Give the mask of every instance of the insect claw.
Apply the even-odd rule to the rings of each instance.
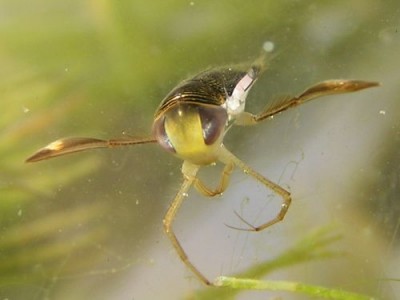
[[[240,215],[235,209],[234,211],[235,215],[245,224],[250,228],[245,228],[237,227],[224,223],[225,225],[226,226],[232,229],[244,231],[248,231],[252,232],[259,231],[258,227],[257,227],[253,225],[247,221],[241,216]]]
[[[252,232],[257,231],[252,228],[245,228],[237,227],[230,225],[226,223],[224,223],[224,225],[231,229],[242,231]]]

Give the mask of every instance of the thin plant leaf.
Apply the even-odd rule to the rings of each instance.
[[[280,270],[298,264],[316,260],[343,256],[344,252],[334,251],[328,248],[334,243],[341,239],[341,235],[335,232],[334,226],[325,226],[310,233],[298,241],[297,241],[295,245],[274,259],[266,261],[251,267],[243,272],[236,274],[233,278],[237,280],[241,278],[244,280],[254,280],[254,278],[259,278],[271,273],[276,270]],[[222,300],[229,299],[233,299],[235,295],[244,290],[242,289],[234,288],[228,284],[226,286],[220,282],[217,282],[221,287],[217,289],[212,289],[208,288],[200,291],[195,294],[188,297],[188,299],[204,300],[211,299],[217,299]],[[223,278],[228,278],[226,277],[218,277],[217,281]]]
[[[333,289],[319,286],[309,285],[297,282],[281,281],[253,280],[255,279],[244,279],[220,276],[216,280],[215,285],[223,287],[229,287],[235,289],[260,290],[279,291],[286,291],[308,295],[321,298],[322,299],[347,300],[372,300],[376,298],[337,289]]]

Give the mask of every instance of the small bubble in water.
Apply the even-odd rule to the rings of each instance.
[[[273,42],[269,41],[265,41],[267,42],[264,42],[263,47],[264,51],[268,52],[272,52],[273,51],[275,46]]]

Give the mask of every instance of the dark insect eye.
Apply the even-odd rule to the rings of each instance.
[[[223,134],[227,120],[227,114],[225,109],[221,107],[217,106],[205,106],[201,105],[197,107],[200,118],[203,132],[204,141],[206,145],[211,145]]]
[[[165,116],[161,116],[154,124],[153,127],[153,134],[157,140],[160,145],[166,150],[170,152],[175,153],[176,151],[171,142],[166,132],[165,127]]]

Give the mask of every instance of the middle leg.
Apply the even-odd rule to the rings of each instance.
[[[237,166],[246,174],[251,176],[260,182],[265,186],[273,191],[277,194],[282,198],[282,202],[280,210],[276,216],[272,219],[258,226],[254,226],[250,224],[241,218],[243,222],[251,228],[245,230],[251,231],[260,231],[281,221],[285,216],[288,210],[291,203],[291,198],[290,193],[283,188],[277,184],[269,180],[262,175],[251,168],[246,164],[234,155],[228,150],[224,146],[221,150],[220,161],[227,163],[232,163]]]

